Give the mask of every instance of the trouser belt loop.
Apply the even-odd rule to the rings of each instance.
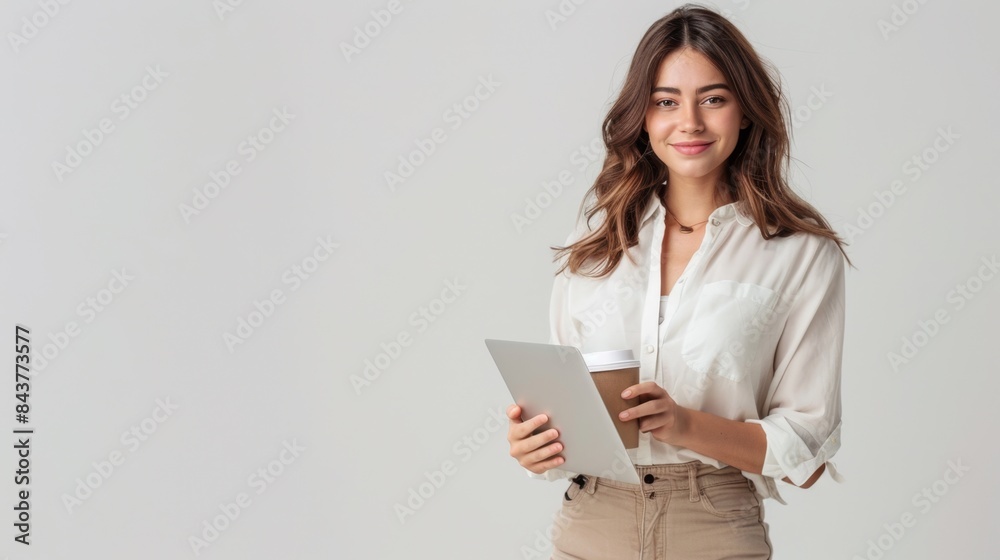
[[[693,463],[688,465],[690,495],[689,500],[691,502],[696,502],[700,500],[697,478],[697,463]]]

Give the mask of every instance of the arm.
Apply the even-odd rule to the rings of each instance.
[[[774,371],[760,419],[747,418],[745,422],[759,425],[766,433],[767,447],[762,474],[774,478],[783,477],[802,487],[809,487],[825,470],[826,464],[840,448],[841,414],[841,373],[845,317],[845,261],[836,242],[827,238],[820,238],[820,242],[802,264],[801,279],[794,293],[774,355]],[[830,463],[831,476],[838,482],[843,481]]]
[[[683,427],[677,444],[747,472],[761,474],[765,459],[767,444],[765,432],[760,425],[741,421],[732,420],[709,413],[687,408],[681,408],[681,422]],[[820,466],[805,483],[796,486],[809,489],[825,470],[825,464]],[[782,479],[789,484],[794,484],[787,476]]]

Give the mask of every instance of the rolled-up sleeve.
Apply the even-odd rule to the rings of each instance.
[[[841,426],[841,373],[845,315],[845,271],[844,258],[833,240],[823,238],[804,274],[798,290],[791,298],[789,313],[775,350],[774,371],[764,418],[745,421],[761,425],[766,435],[767,445],[762,475],[779,479],[786,477],[797,485],[802,485],[839,450]],[[831,476],[839,482],[841,478],[831,463]]]
[[[549,310],[549,321],[550,329],[549,344],[580,347],[580,338],[569,310],[569,273],[568,268],[558,274],[554,280],[551,294]],[[552,468],[542,474],[536,474],[525,468],[525,472],[532,478],[554,481],[574,477],[579,473],[557,468]],[[576,231],[567,238],[565,245],[571,243],[576,236]]]

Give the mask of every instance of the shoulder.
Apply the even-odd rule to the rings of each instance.
[[[804,295],[843,291],[846,283],[846,260],[837,241],[829,237],[809,232],[798,232],[786,237],[776,237],[762,241],[764,248],[760,251],[767,256],[767,265],[780,269],[779,275],[784,277],[782,291],[788,300],[795,300]]]
[[[789,264],[794,279],[789,286],[795,286],[792,292],[798,296],[806,296],[807,300],[832,297],[833,301],[844,298],[846,282],[846,260],[837,242],[832,238],[808,232],[798,232],[789,238],[793,241],[796,254],[790,256]]]
[[[798,232],[792,237],[799,237],[799,241],[802,258],[809,260],[816,266],[829,269],[842,269],[845,259],[838,242],[830,237],[808,232]]]
[[[837,241],[830,237],[806,231],[800,231],[781,237],[772,237],[766,240],[756,224],[747,225],[747,230],[752,231],[760,240],[763,245],[768,251],[772,251],[777,256],[809,261],[819,259],[829,262],[843,260],[844,256]],[[769,228],[772,233],[775,228]]]

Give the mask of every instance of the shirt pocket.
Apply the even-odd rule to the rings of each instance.
[[[755,326],[764,312],[772,309],[778,299],[775,291],[760,285],[729,280],[705,283],[698,296],[684,338],[681,351],[682,358],[687,366],[699,374],[716,376],[740,382],[752,368],[756,367],[762,346],[758,336],[754,336]]]

